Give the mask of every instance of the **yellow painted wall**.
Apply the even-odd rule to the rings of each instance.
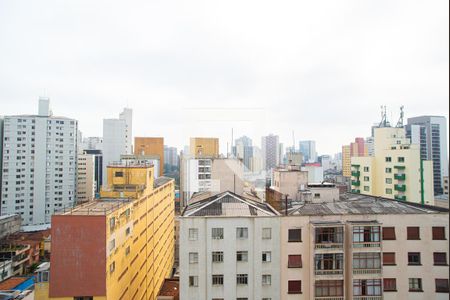
[[[219,139],[217,138],[202,138],[196,137],[190,139],[190,154],[195,157],[218,157],[219,155]]]

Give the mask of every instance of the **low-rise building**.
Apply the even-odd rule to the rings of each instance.
[[[280,291],[280,257],[279,253],[280,245],[279,228],[280,220],[276,211],[268,205],[227,191],[193,203],[185,208],[180,219],[180,285],[181,299],[209,300],[214,299],[279,299]]]
[[[6,215],[0,216],[0,240],[5,237],[11,234],[13,234],[19,231],[20,231],[21,223],[21,219],[20,215],[16,214],[8,214],[10,215]]]

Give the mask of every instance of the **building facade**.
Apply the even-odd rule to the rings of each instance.
[[[299,147],[300,153],[304,154],[303,155],[304,161],[307,162],[312,163],[317,162],[317,158],[316,145],[315,141],[307,140],[309,141],[300,141],[299,143]]]
[[[106,169],[109,164],[120,161],[120,155],[125,154],[132,154],[132,110],[125,107],[124,111],[120,115],[118,119],[103,119],[103,157],[102,161],[103,165],[102,169],[103,169],[102,173],[106,175],[102,179],[102,185],[107,185]]]
[[[34,225],[50,223],[50,217],[56,210],[74,205],[76,199],[77,137],[77,120],[53,116],[50,110],[48,98],[39,98],[39,115],[31,115],[5,116],[3,132],[2,175],[1,214],[19,214],[22,219],[22,225]]]
[[[425,161],[421,159],[420,148],[418,144],[411,144],[410,140],[406,137],[404,128],[390,127],[374,128],[375,149],[373,157],[352,157],[351,161],[352,169],[351,173],[352,177],[351,187],[353,192],[412,202],[432,205],[434,202],[432,161]]]
[[[123,166],[108,167],[108,179],[109,185],[102,190],[100,199],[81,205],[52,217],[52,252],[50,264],[49,299],[155,299],[165,279],[171,276],[174,259],[174,181],[163,177],[153,180],[153,167],[144,165],[131,167]]]
[[[343,176],[347,177],[351,177],[351,157],[369,156],[368,149],[369,148],[364,139],[365,138],[357,137],[354,142],[350,143],[350,145],[344,145],[342,148],[343,157],[342,162]]]
[[[180,300],[241,299],[279,299],[280,291],[280,258],[279,254],[280,242],[279,233],[281,220],[277,217],[278,213],[269,206],[265,204],[247,199],[230,192],[225,192],[187,206],[180,219]]]
[[[192,157],[197,158],[212,158],[219,157],[219,139],[217,138],[195,137],[191,137],[193,138],[190,138],[190,151],[189,153]]]
[[[95,160],[95,155],[83,153],[84,154],[78,154],[77,161],[77,204],[89,201],[91,201],[95,198],[97,182],[95,176],[96,169],[95,168],[96,163]]]
[[[420,145],[421,160],[431,160],[433,163],[433,171],[434,189],[435,195],[443,194],[443,184],[444,176],[448,176],[448,168],[447,133],[447,125],[446,118],[442,116],[419,116],[421,117],[408,118],[408,124],[406,127],[407,133],[407,137],[410,138],[412,143]]]
[[[279,159],[280,155],[279,154],[280,149],[279,144],[279,137],[276,135],[270,134],[270,135],[262,137],[261,147],[261,151],[263,163],[263,169],[267,171],[272,169],[278,166],[280,162]]]
[[[134,155],[145,155],[156,156],[159,160],[159,173],[161,177],[164,173],[164,165],[165,161],[164,152],[164,138],[160,137],[135,137],[134,150]]]

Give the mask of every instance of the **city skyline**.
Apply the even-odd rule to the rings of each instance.
[[[199,3],[139,3],[132,5],[109,5],[107,10],[102,4],[80,1],[65,5],[58,5],[50,1],[21,3],[15,1],[0,3],[0,80],[0,96],[3,115],[27,113],[39,96],[50,96],[55,112],[78,119],[84,136],[101,136],[103,118],[115,117],[123,107],[128,106],[135,110],[134,136],[165,136],[168,145],[185,146],[190,136],[215,136],[221,138],[221,152],[225,152],[226,142],[231,140],[231,128],[235,129],[235,136],[246,134],[256,140],[270,133],[278,134],[285,145],[291,145],[293,129],[297,140],[316,140],[319,153],[336,153],[343,143],[357,136],[369,136],[371,123],[379,121],[379,107],[386,104],[392,112],[391,122],[396,122],[400,105],[405,105],[406,116],[416,116],[425,114],[448,116],[449,81],[448,54],[448,0],[424,4],[399,0],[385,5],[355,2],[339,3],[281,3],[277,4],[228,2],[224,4],[210,3],[204,7]]]

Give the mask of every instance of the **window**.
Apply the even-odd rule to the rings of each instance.
[[[212,239],[223,239],[224,237],[224,232],[223,228],[212,228]]]
[[[236,256],[236,260],[239,262],[244,262],[248,261],[248,251],[237,251]]]
[[[342,296],[344,295],[343,290],[343,280],[317,280],[315,284],[315,297],[335,297]]]
[[[115,239],[111,239],[113,240],[109,241],[109,251],[110,251],[114,250],[115,246]]]
[[[392,168],[386,168],[385,171],[385,173],[392,173]]]
[[[123,177],[123,172],[121,171],[116,171],[115,173],[115,177]]]
[[[131,228],[129,227],[127,227],[125,233],[127,237],[131,232]]]
[[[432,227],[432,239],[435,240],[445,240],[445,227]]]
[[[382,232],[382,236],[383,240],[396,240],[395,229],[395,227],[383,227]]]
[[[112,274],[115,270],[115,262],[113,261],[110,265],[110,273]]]
[[[409,291],[412,292],[421,292],[423,291],[422,286],[422,279],[420,278],[409,278]]]
[[[392,160],[392,158],[390,157],[385,157],[385,162],[391,162]]]
[[[192,264],[197,264],[198,262],[198,253],[196,252],[190,252],[189,255],[189,263]]]
[[[398,162],[402,163],[405,162],[405,158],[403,157],[398,157]]]
[[[369,172],[369,166],[368,168],[367,166],[363,168],[364,173],[365,172]]]
[[[247,239],[248,237],[248,228],[236,228],[236,238],[239,239]]]
[[[420,240],[420,228],[418,227],[407,227],[407,240]]]
[[[325,227],[323,228],[316,228],[315,231],[315,241],[317,244],[338,243],[343,243],[343,228],[341,227]]]
[[[379,279],[356,279],[358,280],[353,280],[353,295],[356,296],[381,296],[382,293],[381,288],[381,280]]]
[[[75,299],[73,300],[93,300],[93,297],[91,296],[78,296],[73,298]]]
[[[223,262],[224,256],[223,258],[223,253],[222,251],[218,251],[216,252],[212,252],[212,262]]]
[[[271,262],[271,252],[269,251],[263,251],[262,254],[262,262]]]
[[[353,268],[356,269],[380,269],[381,267],[381,257],[380,253],[354,253],[353,258]]]
[[[248,283],[248,274],[237,274],[236,281],[237,279],[236,283],[239,285],[247,285]]]
[[[353,229],[353,242],[356,243],[377,242],[381,241],[380,240],[380,226],[354,226]]]
[[[396,263],[395,257],[395,253],[393,252],[384,252],[383,255],[383,265],[395,265]]]
[[[319,199],[320,197],[320,193],[315,193],[314,196],[315,199]]]
[[[421,257],[419,252],[408,252],[408,265],[421,265]]]
[[[447,265],[446,252],[434,252],[433,255],[434,265],[442,265],[446,266]]]
[[[367,176],[364,176],[363,180],[365,181],[369,181],[371,179]]]
[[[386,188],[385,191],[386,194],[392,194],[392,189],[390,188]]]
[[[128,256],[130,252],[130,246],[129,246],[127,247],[126,247],[125,251],[125,255]]]
[[[262,231],[262,238],[265,239],[271,239],[271,228],[263,228]]]
[[[384,291],[397,291],[396,283],[396,279],[394,278],[384,278],[383,281]]]
[[[189,239],[190,241],[194,241],[198,240],[198,229],[196,228],[189,228]]]
[[[198,287],[198,276],[189,276],[189,286],[192,287]]]
[[[392,184],[392,178],[386,178],[385,181],[386,184]]]
[[[447,279],[435,279],[435,282],[436,292],[447,293],[449,292],[449,280]]]
[[[224,276],[222,275],[212,275],[212,285],[223,285],[224,281]]]
[[[113,218],[110,218],[110,231],[113,231],[115,227],[115,217],[111,217]]]
[[[291,280],[289,281],[288,282],[288,294],[300,294],[301,292],[301,281],[299,280]]]
[[[262,275],[262,285],[271,285],[271,275],[265,274],[266,275]]]
[[[302,259],[301,255],[288,255],[288,268],[301,268],[302,266]]]
[[[364,186],[363,189],[365,191],[370,191],[370,187],[368,186]]]
[[[301,229],[289,229],[288,234],[288,242],[301,242]]]

